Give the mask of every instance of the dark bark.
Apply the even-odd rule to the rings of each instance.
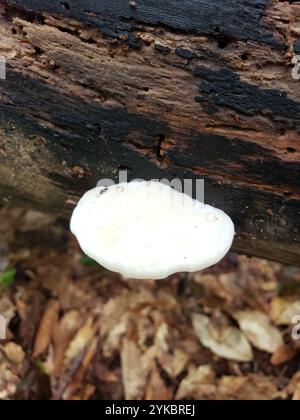
[[[235,221],[238,234],[235,247],[238,251],[300,265],[300,82],[292,78],[291,58],[299,49],[300,3],[262,0],[174,1],[137,0],[136,5],[122,0],[99,1],[1,0],[0,55],[6,56],[8,64],[7,80],[0,82],[0,188],[2,201],[14,201],[67,215],[83,192],[92,187],[101,177],[117,179],[119,169],[128,169],[130,178],[205,178],[206,201],[227,211]]]

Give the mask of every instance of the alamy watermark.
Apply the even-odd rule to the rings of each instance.
[[[295,340],[300,340],[300,315],[296,315],[292,320],[292,324],[295,325],[292,330],[292,338]]]
[[[0,57],[0,80],[6,80],[6,61],[5,57],[1,56]]]
[[[293,69],[292,70],[292,76],[294,80],[300,80],[300,55],[297,55],[292,58]]]
[[[170,180],[165,178],[163,179],[151,179],[151,181],[161,183],[170,187],[174,190],[178,192],[186,194],[192,198],[196,198],[200,202],[204,203],[205,197],[205,190],[204,179],[183,179],[175,178]],[[115,181],[111,179],[106,178],[98,181],[97,187],[103,187],[107,188],[117,184]],[[119,176],[118,183],[127,183],[129,178],[128,175],[128,171],[124,170],[119,172]],[[142,179],[134,179],[133,181],[145,181]]]
[[[5,340],[6,338],[6,329],[7,325],[6,318],[4,316],[0,315],[0,340]]]

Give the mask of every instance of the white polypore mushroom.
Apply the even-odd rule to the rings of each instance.
[[[87,192],[80,201],[74,211],[71,222],[71,230],[77,238],[83,251],[90,257],[109,270],[120,273],[125,277],[139,279],[162,279],[177,272],[192,272],[204,269],[219,262],[228,252],[232,244],[234,236],[234,226],[232,220],[223,211],[204,204],[176,191],[163,183],[148,181],[133,181],[112,186],[107,188],[99,187]]]

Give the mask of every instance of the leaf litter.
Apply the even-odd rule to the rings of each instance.
[[[7,339],[0,341],[0,399],[36,400],[41,399],[64,400],[117,399],[210,400],[300,400],[300,385],[299,362],[300,340],[292,339],[293,318],[300,315],[299,269],[257,259],[231,254],[215,267],[198,273],[173,275],[165,282],[127,280],[105,270],[83,255],[64,222],[36,212],[4,207],[0,209],[0,278],[5,285],[0,294],[0,313],[7,321]]]

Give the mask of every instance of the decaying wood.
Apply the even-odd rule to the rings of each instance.
[[[299,52],[300,3],[275,0],[156,1],[138,0],[134,3],[121,0],[98,1],[84,0],[1,0],[0,53],[7,61],[7,79],[0,81],[0,188],[2,201],[17,201],[48,210],[68,214],[80,195],[103,177],[117,179],[119,169],[128,169],[130,178],[205,178],[206,201],[227,211],[235,221],[238,235],[235,247],[238,251],[295,264],[300,263],[300,81],[292,79],[292,57]]]

